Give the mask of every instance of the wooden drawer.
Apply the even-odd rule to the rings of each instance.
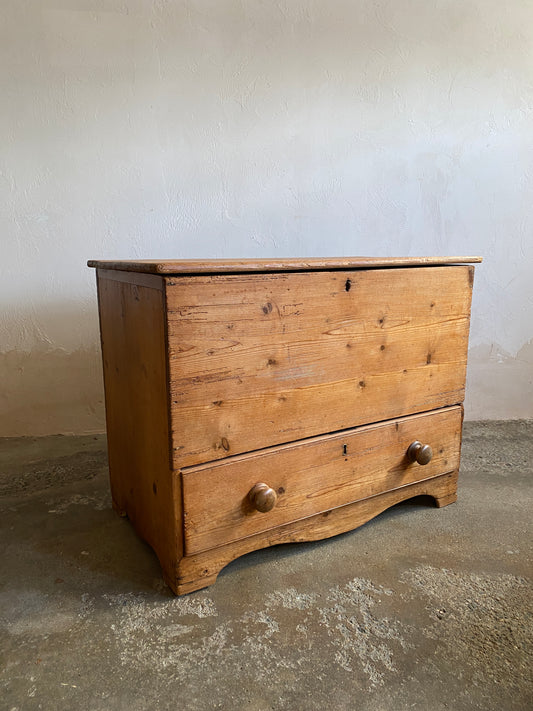
[[[463,401],[473,268],[466,265],[437,267],[270,274],[246,274],[167,278],[166,290],[171,426],[174,468],[181,468],[356,426],[457,404]]]
[[[310,439],[296,443],[268,449],[182,470],[185,546],[187,556],[213,548],[307,517],[456,470],[459,464],[462,417],[462,408],[457,406],[430,413],[411,416]],[[264,482],[277,492],[277,502],[273,509],[265,513],[255,510],[249,498],[249,492],[257,482]],[[429,444],[434,452],[431,461],[423,466],[408,459],[405,452],[414,440]]]

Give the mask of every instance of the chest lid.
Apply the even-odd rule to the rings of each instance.
[[[170,260],[88,260],[88,267],[166,275],[179,275],[253,272],[266,272],[336,270],[406,267],[437,266],[478,263],[483,260],[479,256],[448,256],[444,257],[435,256],[431,257],[341,257],[289,258],[257,259],[226,259],[204,260],[196,259]]]

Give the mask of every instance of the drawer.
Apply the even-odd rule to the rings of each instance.
[[[433,412],[405,417],[322,436],[188,468],[182,470],[185,548],[188,555],[211,549],[319,513],[453,471],[459,467],[462,408],[457,406]],[[407,457],[407,449],[415,440],[431,446],[433,454],[431,460],[424,465]],[[270,491],[254,490],[255,484],[264,483]],[[274,493],[276,498],[273,508],[263,512],[254,507],[266,508],[273,503]],[[254,500],[251,496],[252,489],[258,493]]]
[[[458,404],[463,401],[473,268],[466,266],[338,271],[312,273],[248,274],[168,278],[166,287],[168,355],[173,466],[177,469],[362,425]]]

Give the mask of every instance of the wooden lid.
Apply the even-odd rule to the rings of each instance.
[[[286,258],[264,259],[233,259],[199,260],[194,259],[178,260],[136,260],[114,261],[88,260],[88,267],[166,275],[254,272],[302,271],[315,270],[340,270],[394,267],[436,266],[456,264],[480,263],[483,258],[475,256],[459,257],[356,257],[330,258]]]

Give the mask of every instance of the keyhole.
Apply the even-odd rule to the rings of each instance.
[[[345,443],[343,446],[343,455],[346,455],[347,453],[347,446]]]

